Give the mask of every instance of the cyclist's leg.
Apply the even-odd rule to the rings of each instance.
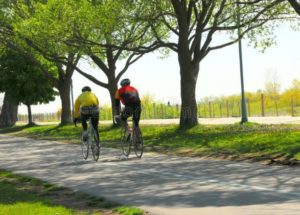
[[[98,129],[99,121],[99,116],[92,116],[91,121],[92,119],[91,123],[92,121],[92,125],[95,130],[96,131],[98,140],[99,140],[99,133]]]
[[[123,128],[127,129],[126,130],[128,129],[128,125],[127,118],[131,116],[132,114],[132,108],[129,106],[125,106],[125,107],[121,114],[121,121]]]
[[[141,107],[140,103],[133,105],[133,122],[135,126],[134,127],[134,138],[133,140],[135,153],[138,158],[141,158],[143,153],[143,144],[142,135],[141,131],[139,127],[139,123],[141,112]]]
[[[87,119],[88,119],[87,115],[83,114],[81,114],[82,126],[83,130],[86,131],[87,129]]]
[[[87,132],[87,122],[88,116],[84,114],[81,114],[82,124],[83,132],[84,136],[84,140],[86,140],[88,135]]]
[[[141,105],[139,104],[137,104],[133,106],[133,121],[137,129],[139,127],[139,123],[141,114]]]

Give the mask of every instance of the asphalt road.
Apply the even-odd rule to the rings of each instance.
[[[35,177],[57,184],[98,196],[102,196],[118,202],[138,207],[157,215],[182,215],[229,214],[270,215],[300,215],[300,167],[272,166],[267,166],[257,163],[249,163],[199,159],[200,158],[186,158],[146,153],[142,159],[137,159],[133,156],[127,159],[121,156],[121,150],[104,148],[98,163],[91,160],[84,161],[81,157],[80,146],[55,142],[12,137],[0,135],[0,168],[11,170],[18,173]]]

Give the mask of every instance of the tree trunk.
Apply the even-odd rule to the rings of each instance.
[[[28,114],[28,125],[34,125],[33,120],[31,108],[31,105],[25,105],[27,106]]]
[[[111,101],[112,113],[112,117],[116,115],[117,115],[117,110],[115,102],[115,95],[117,88],[117,86],[110,86],[108,90],[109,90],[110,97]],[[113,119],[113,124],[116,125],[116,124]]]
[[[294,0],[288,0],[292,7],[294,8],[295,12],[297,12],[300,17],[300,3]]]
[[[0,127],[5,127],[14,126],[17,120],[18,106],[9,101],[9,99],[6,94],[5,94],[3,102],[2,109],[0,116]]]
[[[58,88],[60,97],[62,103],[61,120],[61,125],[64,125],[72,122],[71,109],[70,89],[70,79],[61,81]]]
[[[109,92],[110,96],[112,112],[112,119],[114,127],[116,125],[117,125],[114,121],[113,117],[116,115],[117,115],[117,110],[115,102],[115,94],[118,88],[117,83],[117,81],[115,75],[115,71],[111,71],[113,72],[109,73],[111,75],[108,78],[108,88],[107,88]]]
[[[181,128],[192,127],[198,124],[197,110],[196,95],[195,93],[196,89],[197,78],[199,71],[199,63],[198,65],[190,66],[181,66],[180,71],[181,69],[180,75],[181,73],[181,101],[182,101],[180,117],[180,126]]]

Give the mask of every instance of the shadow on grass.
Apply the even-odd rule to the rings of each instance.
[[[102,197],[98,197],[90,195],[85,193],[79,192],[75,192],[67,188],[57,186],[41,180],[30,177],[18,175],[13,174],[4,170],[0,170],[0,187],[1,193],[0,200],[0,204],[3,208],[6,205],[11,207],[11,206],[20,204],[24,205],[25,204],[32,208],[36,211],[37,207],[41,214],[46,214],[42,212],[49,209],[42,208],[40,209],[41,205],[50,208],[55,207],[59,205],[69,208],[82,211],[87,211],[103,209],[110,210],[114,209],[120,205],[120,204],[106,199]]]
[[[239,159],[241,155],[253,154],[251,156],[255,153],[257,157],[264,155],[271,155],[269,156],[265,156],[272,160],[273,155],[282,154],[289,159],[298,155],[300,151],[299,144],[300,140],[295,133],[300,131],[298,127],[273,126],[269,127],[259,125],[250,124],[246,125],[214,126],[198,126],[191,128],[183,129],[179,127],[162,131],[154,135],[146,136],[145,141],[145,145],[149,150],[164,153],[173,153],[185,155],[200,156],[210,156],[222,157],[235,156]]]
[[[1,195],[0,198],[0,204],[3,205],[12,205],[20,203],[24,204],[24,203],[32,205],[32,207],[36,207],[33,205],[37,204],[41,204],[49,207],[53,206],[47,200],[37,196],[32,191],[30,192],[27,187],[27,190],[24,185],[24,187],[19,187],[12,183],[7,181],[1,181],[0,184]]]
[[[8,127],[0,128],[0,134],[7,134],[12,133],[19,132],[26,129],[33,127],[35,127],[38,125],[25,125],[21,126],[16,126]]]
[[[224,139],[232,137],[236,135],[236,133],[229,133],[226,131],[217,131],[219,132],[210,131],[206,129],[201,127],[197,127],[197,129],[193,130],[195,128],[184,128],[178,127],[172,130],[167,130],[159,134],[148,137],[146,142],[149,142],[149,146],[154,145],[152,146],[157,146],[161,145],[166,147],[167,148],[187,147],[194,146],[208,146],[210,142],[212,142],[218,139]],[[184,141],[187,144],[183,144]]]

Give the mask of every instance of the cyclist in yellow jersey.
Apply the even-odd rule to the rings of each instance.
[[[91,88],[88,86],[86,86],[82,88],[82,94],[80,94],[77,98],[75,102],[74,113],[74,123],[76,123],[81,117],[82,122],[82,126],[84,130],[84,138],[88,137],[87,136],[87,122],[88,118],[91,118],[92,125],[97,132],[98,138],[99,139],[98,129],[99,117],[99,102],[97,96],[93,93],[91,92]]]

